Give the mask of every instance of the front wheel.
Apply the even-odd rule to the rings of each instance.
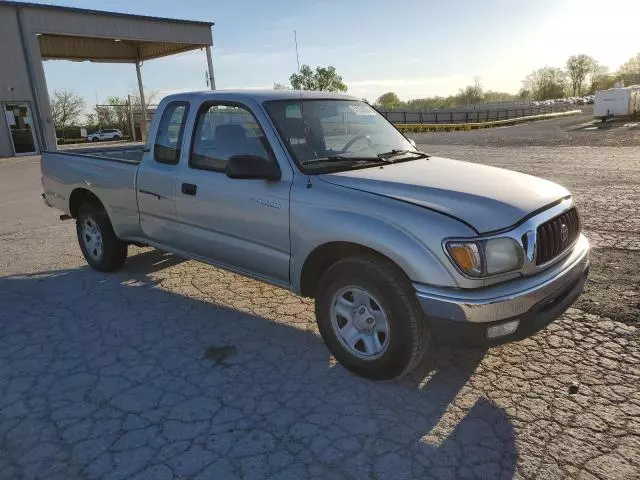
[[[81,250],[86,261],[93,269],[103,272],[109,272],[114,271],[122,267],[126,260],[128,248],[126,243],[117,238],[107,214],[102,208],[92,204],[85,204],[80,207],[76,224],[77,236]]]
[[[321,278],[316,299],[316,316],[321,334],[330,351],[341,364],[358,375],[375,380],[393,379],[410,372],[422,359],[428,347],[430,339],[428,326],[415,296],[412,285],[403,273],[389,261],[370,256],[363,256],[344,259],[331,266]]]

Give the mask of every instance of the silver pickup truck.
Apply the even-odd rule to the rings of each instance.
[[[413,369],[433,341],[489,345],[522,338],[539,330],[563,313],[582,292],[589,268],[589,242],[581,233],[580,219],[570,193],[561,186],[539,178],[492,167],[435,157],[421,151],[368,104],[338,93],[276,91],[200,92],[172,95],[162,100],[154,117],[146,147],[134,148],[89,149],[66,152],[43,152],[41,163],[45,203],[76,219],[78,241],[85,259],[94,269],[105,272],[119,269],[126,262],[128,244],[145,244],[287,288],[300,295],[314,298],[319,331],[334,357],[354,373],[375,379],[394,378]]]

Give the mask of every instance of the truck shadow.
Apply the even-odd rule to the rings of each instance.
[[[182,260],[155,250],[132,258],[121,274],[105,275],[83,268],[0,278],[0,385],[7,386],[0,404],[0,438],[7,456],[0,463],[15,469],[18,477],[28,471],[54,468],[72,478],[90,471],[91,466],[117,451],[121,458],[115,469],[137,464],[125,477],[159,461],[179,472],[183,465],[180,455],[168,456],[165,451],[173,441],[197,451],[210,462],[225,458],[231,461],[229,476],[247,457],[259,455],[292,460],[269,468],[276,477],[290,466],[298,463],[298,478],[308,477],[313,470],[328,478],[512,478],[517,460],[514,428],[505,412],[467,385],[486,352],[436,347],[410,377],[400,381],[375,383],[356,377],[332,361],[320,337],[309,330],[309,323],[271,319],[157,288],[147,275]],[[153,453],[140,465],[139,450],[128,450],[119,443],[126,431],[126,420],[135,415],[151,433],[146,445]],[[52,455],[33,458],[31,444],[50,444]],[[103,449],[86,451],[78,445],[93,438],[105,441]],[[119,427],[102,427],[104,418],[113,419]]]

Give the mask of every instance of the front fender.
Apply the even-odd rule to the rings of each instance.
[[[300,292],[302,270],[305,262],[315,249],[332,242],[346,242],[369,248],[385,256],[399,266],[412,281],[434,285],[449,286],[457,286],[457,281],[443,262],[443,258],[430,250],[424,242],[402,226],[387,219],[376,215],[338,209],[306,205],[299,211],[292,207],[292,228],[291,235],[292,257],[290,265],[293,292]]]

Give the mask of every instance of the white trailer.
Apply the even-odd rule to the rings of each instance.
[[[595,118],[605,119],[610,117],[627,116],[636,114],[640,114],[640,85],[597,91],[595,97],[593,114]]]

